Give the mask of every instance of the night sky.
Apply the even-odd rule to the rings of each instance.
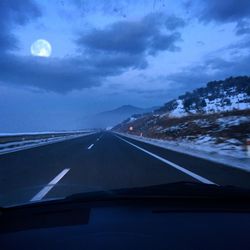
[[[157,106],[185,92],[204,85],[208,81],[227,78],[229,76],[250,75],[250,0],[203,0],[183,1],[169,0],[50,0],[0,0],[0,133],[11,132],[41,131],[84,128],[85,119],[92,114],[111,109],[127,104],[143,107]],[[39,57],[31,54],[30,47],[37,39],[45,39],[52,45],[51,57]]]

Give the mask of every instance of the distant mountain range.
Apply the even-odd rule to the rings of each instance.
[[[151,112],[155,109],[160,108],[158,107],[146,108],[142,108],[130,105],[125,105],[115,109],[103,112],[97,114],[87,118],[89,126],[89,127],[100,128],[110,128],[118,124],[133,115],[138,114],[142,114]]]

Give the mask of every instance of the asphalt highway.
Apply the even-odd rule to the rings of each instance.
[[[40,146],[11,153],[0,155],[0,206],[5,206],[47,199],[61,198],[72,194],[84,192],[146,186],[185,181],[201,182],[206,184],[227,185],[232,185],[250,189],[250,173],[245,171],[173,151],[148,144],[110,132],[99,132],[94,134],[47,145]]]

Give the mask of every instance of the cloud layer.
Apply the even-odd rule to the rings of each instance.
[[[175,52],[180,50],[180,46],[181,36],[180,29],[185,27],[186,23],[183,19],[175,16],[169,16],[163,13],[157,13],[149,14],[138,20],[130,21],[128,20],[115,22],[103,28],[93,28],[86,32],[78,36],[75,40],[75,44],[78,49],[79,53],[77,57],[53,58],[36,58],[29,56],[17,56],[10,52],[17,48],[18,44],[16,39],[11,32],[14,27],[18,25],[24,25],[34,19],[40,17],[42,13],[38,6],[31,0],[2,0],[0,3],[0,24],[3,28],[0,32],[0,47],[3,54],[0,58],[0,81],[2,84],[33,88],[60,93],[65,93],[75,90],[100,86],[110,77],[114,76],[118,76],[132,69],[143,70],[148,67],[148,57],[153,57],[164,51]],[[200,11],[198,17],[201,22],[209,22],[213,21],[221,23],[226,22],[236,22],[236,34],[245,34],[250,31],[249,23],[250,3],[246,0],[223,0],[219,1],[215,0],[208,1],[202,0],[196,0],[196,4],[199,4]],[[205,81],[212,76],[211,72],[207,73],[206,68],[211,68],[218,74],[213,76],[216,77],[226,75],[231,72],[231,74],[240,74],[246,72],[245,61],[247,57],[239,57],[235,62],[223,60],[219,58],[214,58],[212,62],[207,60],[194,68],[190,67],[179,73],[173,74],[167,77],[171,81],[186,83],[188,88],[193,80],[193,87],[197,81],[201,82]]]
[[[171,52],[179,50],[176,43],[181,40],[181,34],[176,30],[184,25],[184,21],[173,16],[169,17],[161,13],[148,15],[136,22],[125,21],[121,22],[117,22],[101,30],[97,29],[90,30],[89,33],[82,35],[76,40],[76,44],[79,48],[80,54],[76,57],[72,57],[56,59],[49,58],[40,58],[17,56],[7,53],[0,58],[0,81],[9,84],[29,87],[62,93],[102,85],[108,77],[118,75],[130,69],[144,69],[148,66],[147,57],[149,55],[153,56],[162,51],[169,51]],[[25,8],[18,9],[19,24],[23,25],[31,18],[39,17],[39,12],[34,12],[35,9],[29,0],[26,7],[29,11],[26,14],[30,13],[30,16],[23,16],[22,12],[25,12]],[[9,12],[12,12],[10,7]]]

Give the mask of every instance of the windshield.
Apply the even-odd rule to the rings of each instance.
[[[80,193],[136,188],[187,182],[209,185],[238,187],[246,189],[250,188],[250,10],[250,2],[246,0],[193,0],[140,0],[136,1],[128,0],[0,0],[0,206],[5,206],[61,198]]]

